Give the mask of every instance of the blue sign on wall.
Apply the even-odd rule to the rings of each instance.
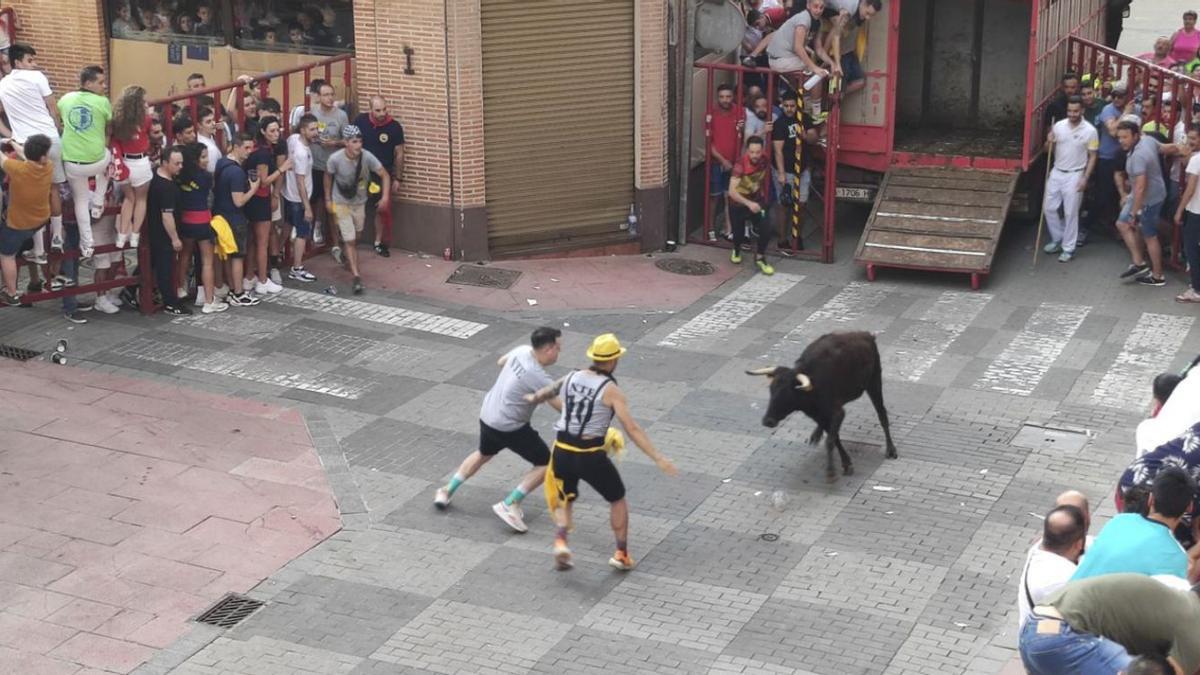
[[[209,61],[209,46],[206,44],[189,44],[187,47],[187,58],[191,60],[196,60]]]

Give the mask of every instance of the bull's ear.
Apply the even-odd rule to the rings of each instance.
[[[769,377],[774,375],[778,367],[773,366],[769,367],[763,367],[744,371],[747,375],[758,376],[767,376]]]
[[[797,372],[796,375],[796,388],[805,391],[812,391],[813,386],[809,377],[803,373]]]

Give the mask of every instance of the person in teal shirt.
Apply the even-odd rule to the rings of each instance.
[[[65,168],[73,199],[77,224],[80,232],[80,249],[82,257],[91,257],[94,248],[91,221],[102,217],[108,184],[107,170],[111,159],[108,145],[113,108],[105,95],[106,81],[104,70],[101,66],[91,65],[82,69],[80,76],[81,89],[65,95],[57,102],[63,124],[62,153]],[[95,179],[95,191],[89,190],[89,179]]]
[[[1149,575],[1171,575],[1187,579],[1188,573],[1188,556],[1173,534],[1182,517],[1192,506],[1195,484],[1190,475],[1182,468],[1170,466],[1160,470],[1154,478],[1149,499],[1149,514],[1125,513],[1114,517],[1103,529],[1083,558],[1071,579],[1073,581],[1114,573],[1137,573]]]

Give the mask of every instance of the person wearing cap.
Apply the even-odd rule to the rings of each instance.
[[[1119,573],[1071,582],[1036,607],[1020,632],[1019,649],[1024,666],[1030,675],[1059,675],[1067,673],[1116,675],[1131,664],[1133,654],[1165,656],[1178,675],[1192,675],[1200,670],[1200,597],[1197,586],[1188,591],[1178,584],[1141,574]]]
[[[363,230],[365,222],[365,211],[371,174],[375,174],[382,186],[381,207],[387,208],[390,191],[390,175],[379,160],[371,153],[363,149],[363,136],[358,126],[346,125],[341,128],[344,147],[330,155],[323,175],[325,202],[332,223],[336,225],[344,245],[345,260],[353,277],[352,287],[355,294],[361,294],[364,288],[359,271],[356,244],[358,236]]]
[[[623,482],[609,454],[620,454],[624,446],[624,436],[610,426],[614,416],[635,444],[668,476],[675,476],[678,470],[669,459],[660,453],[630,412],[627,400],[613,376],[620,358],[627,352],[613,333],[597,336],[585,354],[593,363],[586,370],[577,370],[526,397],[531,404],[548,401],[557,396],[563,401],[561,415],[555,426],[556,438],[544,482],[546,498],[557,528],[554,544],[554,557],[558,570],[568,570],[574,565],[566,537],[572,528],[572,503],[577,498],[580,479],[586,482],[610,504],[612,526],[616,541],[616,551],[609,561],[610,566],[623,571],[631,570],[636,565],[628,552],[628,509]]]

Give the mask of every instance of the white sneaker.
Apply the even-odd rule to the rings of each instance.
[[[89,209],[89,213],[93,221],[100,220],[103,216],[105,208],[104,204],[92,204]]]
[[[443,486],[436,491],[434,502],[435,507],[443,510],[448,506],[451,496],[447,488]]]
[[[331,256],[339,265],[344,264],[343,254],[341,248],[337,246],[332,246],[330,252]]]
[[[80,259],[89,259],[93,257],[94,253],[94,247],[80,247]]]
[[[226,303],[220,301],[202,305],[202,314],[211,314],[226,311],[230,306]]]
[[[107,314],[114,314],[119,312],[119,308],[113,304],[110,298],[105,294],[98,294],[94,303],[93,306],[95,310]]]
[[[228,285],[223,285],[215,289],[215,295],[216,299],[220,301],[224,301],[228,296],[230,292]]]
[[[267,282],[256,282],[254,285],[254,292],[259,295],[275,294],[282,291],[283,287],[272,280],[268,278]]]
[[[122,233],[118,232],[116,236],[116,240],[115,244],[117,248],[125,248],[129,238],[129,235],[126,233]]]
[[[129,234],[129,244],[131,248],[138,248],[140,243],[140,233],[134,232]]]
[[[262,302],[258,299],[246,291],[241,294],[231,293],[228,297],[227,303],[231,306],[245,307],[254,306]]]
[[[206,294],[203,286],[197,288],[195,300],[194,305],[202,307],[206,305]],[[180,298],[185,294],[181,293]]]
[[[243,288],[244,292],[249,292],[253,291],[256,285],[256,279],[248,277],[243,279]]]
[[[277,268],[273,268],[269,270],[268,277],[269,281],[282,289],[282,276],[280,270]]]
[[[529,530],[523,521],[519,506],[515,505],[509,506],[502,501],[492,506],[494,512],[515,531],[523,534]]]
[[[63,238],[59,235],[53,235],[51,241],[51,249],[58,252],[62,252],[64,248],[64,243]]]
[[[119,308],[123,305],[123,301],[120,297],[119,293],[119,289],[111,289],[106,295],[111,303],[115,306]]]

